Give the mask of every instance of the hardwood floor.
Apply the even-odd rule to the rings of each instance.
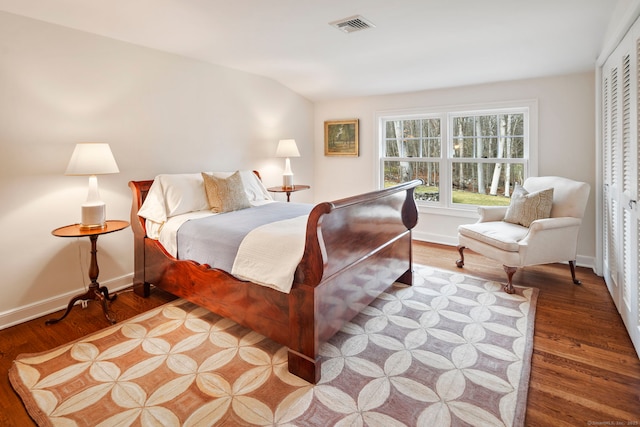
[[[540,290],[537,302],[532,363],[526,415],[526,426],[619,426],[640,425],[640,361],[602,278],[595,275],[591,269],[577,267],[576,274],[582,285],[577,286],[572,283],[569,266],[562,263],[519,269],[514,278],[514,285],[535,287]],[[454,266],[459,253],[452,247],[416,242],[414,249],[414,262],[505,283],[506,275],[500,264],[465,249],[465,265],[462,270]]]
[[[640,362],[602,279],[586,268],[577,268],[577,276],[583,283],[580,287],[572,284],[568,265],[555,264],[520,269],[513,278],[515,286],[531,286],[540,289],[537,306],[532,366],[526,416],[526,426],[619,426],[640,425]],[[98,303],[91,301],[86,309],[76,306],[63,321],[55,325],[45,326],[44,321],[49,317],[37,319],[0,331],[0,426],[25,426],[34,425],[8,381],[7,371],[18,354],[41,352],[66,343],[108,326]],[[454,266],[458,253],[453,247],[417,242],[414,246],[414,261],[418,263],[497,281],[504,282],[506,276],[501,266],[471,251],[465,251],[465,268],[461,270]],[[139,298],[131,292],[122,292],[111,306],[115,316],[120,321],[172,300],[172,296],[154,288],[149,299]]]

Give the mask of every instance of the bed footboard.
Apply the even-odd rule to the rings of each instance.
[[[395,281],[412,284],[412,261],[411,230],[417,224],[418,214],[413,195],[415,187],[421,184],[422,180],[416,180],[391,188],[318,205],[312,211],[308,220],[305,254],[298,268],[290,296],[290,318],[289,371],[315,384],[320,378],[319,347],[338,331]]]

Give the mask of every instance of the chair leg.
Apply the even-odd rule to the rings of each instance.
[[[576,280],[575,267],[575,260],[571,260],[573,261],[569,261],[569,265],[573,282],[573,283],[577,285],[581,285],[581,281],[577,279]]]
[[[517,269],[516,267],[511,267],[504,265],[503,264],[503,268],[507,275],[508,281],[506,285],[503,286],[504,291],[509,294],[513,294],[515,291],[512,284],[512,278],[515,273],[516,273]]]
[[[457,248],[460,255],[460,259],[456,261],[456,266],[459,268],[463,268],[464,264],[464,256],[463,252],[465,248],[466,247],[462,245],[458,245]]]

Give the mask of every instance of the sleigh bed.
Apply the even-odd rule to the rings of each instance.
[[[147,235],[147,221],[138,214],[154,180],[128,182],[132,192],[131,224],[134,235],[134,291],[141,296],[148,296],[153,285],[245,326],[288,347],[288,368],[291,373],[312,383],[317,383],[320,378],[320,346],[395,281],[412,284],[412,270],[411,229],[416,225],[418,215],[413,196],[414,188],[422,182],[416,180],[385,189],[313,206],[308,216],[302,259],[295,269],[293,282],[288,293],[237,278],[226,271],[193,261],[177,259],[157,240]]]

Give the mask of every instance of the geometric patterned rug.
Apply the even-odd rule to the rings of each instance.
[[[505,293],[499,283],[428,267],[415,266],[414,286],[394,284],[322,347],[321,381],[314,386],[288,373],[286,348],[252,331],[183,300],[177,300],[50,351],[17,357],[9,373],[11,384],[22,399],[31,417],[41,426],[211,426],[215,425],[344,426],[523,426],[530,368],[537,289],[516,287],[514,295]]]

